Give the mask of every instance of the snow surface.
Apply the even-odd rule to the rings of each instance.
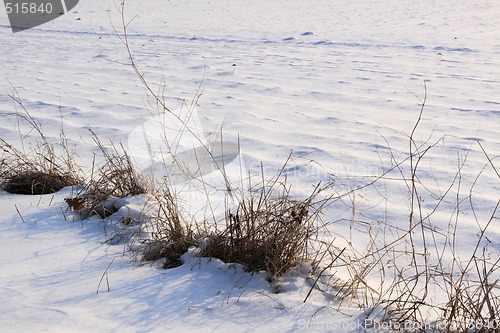
[[[246,169],[257,174],[263,165],[266,174],[273,175],[292,150],[296,160],[285,171],[298,194],[308,191],[329,172],[336,176],[339,192],[368,183],[391,166],[391,154],[401,160],[408,154],[408,141],[401,133],[410,133],[418,116],[426,82],[427,100],[422,121],[415,135],[417,141],[447,136],[425,159],[420,180],[436,193],[443,193],[454,178],[460,161],[467,157],[461,179],[465,197],[473,184],[474,215],[468,201],[463,201],[458,253],[470,254],[477,241],[478,226],[473,215],[484,225],[499,199],[500,187],[497,177],[475,139],[479,140],[497,168],[500,143],[500,2],[493,0],[468,2],[451,0],[275,1],[198,1],[127,0],[126,17],[137,15],[129,27],[131,49],[147,80],[156,88],[163,82],[168,105],[175,109],[192,99],[201,83],[203,90],[196,112],[208,140],[223,129],[224,138],[233,142],[239,140]],[[150,265],[140,266],[131,260],[126,245],[109,245],[112,226],[96,219],[81,221],[65,210],[64,198],[71,195],[72,188],[53,195],[30,197],[0,193],[0,332],[75,332],[304,331],[359,332],[356,321],[363,317],[363,310],[339,302],[315,290],[307,303],[303,303],[311,284],[301,276],[286,276],[282,293],[274,295],[263,275],[249,275],[236,266],[185,254],[185,265],[166,271]],[[121,19],[113,1],[81,1],[72,12],[39,27],[15,34],[11,32],[5,10],[0,10],[0,113],[12,112],[15,108],[9,96],[15,88],[29,111],[40,121],[47,137],[58,139],[62,116],[66,134],[78,152],[80,162],[89,166],[96,147],[87,129],[92,127],[102,140],[125,142],[137,126],[151,119],[150,99],[132,69],[127,64],[126,50],[114,32]],[[386,179],[380,186],[367,188],[333,205],[325,214],[334,236],[364,250],[368,243],[367,230],[386,230],[390,237],[408,222],[408,194],[404,183]],[[15,122],[11,117],[0,117],[0,137],[20,145]],[[440,230],[446,230],[453,214],[454,202],[443,203],[432,222]],[[492,256],[499,256],[497,219],[488,231]],[[352,225],[350,205],[355,202],[361,224]],[[140,198],[129,198],[132,211],[140,207]]]

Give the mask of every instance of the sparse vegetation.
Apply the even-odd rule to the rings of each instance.
[[[268,182],[264,183],[257,189],[248,193],[243,193],[234,209],[228,209],[225,217],[226,225],[225,229],[213,233],[207,237],[201,251],[202,255],[221,259],[225,262],[233,262],[243,264],[249,272],[263,270],[267,272],[271,281],[288,272],[293,268],[311,259],[308,249],[311,241],[316,240],[320,228],[319,217],[322,205],[316,200],[319,193],[330,185],[315,186],[312,193],[306,198],[302,200],[295,199],[289,194],[290,188],[285,182],[279,182],[277,177]]]
[[[181,265],[180,257],[188,251],[189,247],[197,245],[197,235],[190,224],[187,223],[179,209],[177,199],[173,194],[167,183],[160,193],[155,194],[157,205],[156,214],[151,217],[152,223],[150,228],[151,238],[146,240],[144,245],[141,250],[141,260],[148,261],[155,261],[160,259],[164,259],[163,268],[173,268]]]
[[[314,190],[310,197],[303,200],[291,197],[285,180],[279,176],[262,185],[257,191],[245,193],[226,207],[225,228],[207,233],[201,237],[185,224],[180,228],[170,223],[166,225],[166,235],[173,230],[182,230],[180,239],[189,239],[189,245],[201,245],[201,255],[219,258],[226,262],[242,263],[249,271],[266,270],[272,281],[302,261],[314,260],[311,273],[316,275],[313,288],[332,294],[335,298],[364,308],[368,319],[376,309],[382,309],[382,320],[401,324],[410,322],[416,324],[415,328],[405,331],[425,331],[426,324],[433,324],[444,332],[464,331],[471,322],[497,323],[499,316],[499,255],[488,250],[485,234],[493,220],[497,220],[498,203],[493,209],[490,220],[485,224],[475,216],[479,235],[474,253],[465,261],[458,252],[457,237],[463,199],[461,184],[462,170],[467,158],[458,161],[456,177],[438,193],[431,190],[428,184],[423,183],[421,175],[424,162],[431,151],[444,143],[444,136],[432,141],[432,132],[426,140],[417,141],[416,134],[422,122],[427,93],[425,92],[418,118],[409,134],[397,132],[409,142],[407,154],[400,159],[392,151],[390,143],[386,141],[390,154],[391,167],[367,183],[333,195],[327,195],[325,201],[314,202],[317,194],[332,184]],[[399,181],[407,188],[408,208],[408,219],[405,226],[395,226],[379,220],[365,222],[355,218],[359,211],[353,199],[364,190],[373,188],[381,197],[381,203],[390,201],[376,187],[386,181]],[[334,237],[328,241],[316,238],[319,232],[331,236],[332,223],[314,223],[315,219],[327,209],[329,204],[351,198],[348,209],[352,210],[351,225],[366,225],[369,242],[364,253],[357,248],[356,239],[332,233],[344,241],[337,247]],[[127,39],[127,24],[121,4],[123,28],[122,41],[126,47],[132,66],[146,88],[160,107],[159,112],[171,112],[164,104],[164,98],[160,98],[149,85],[134,61]],[[447,231],[437,227],[432,223],[434,217],[445,205],[454,200],[456,204]],[[481,146],[490,167],[498,174],[493,163],[494,158],[489,157]],[[467,198],[473,211],[472,196],[474,183]],[[448,298],[448,302],[435,301],[439,294]],[[342,279],[335,275],[343,271],[349,279]],[[360,212],[364,219],[370,212]],[[484,170],[479,170],[479,178]],[[373,227],[380,223],[379,229]],[[165,242],[163,248],[169,248]]]
[[[497,325],[500,315],[499,255],[490,247],[489,228],[498,218],[498,200],[487,221],[481,221],[475,216],[478,227],[476,246],[465,260],[457,251],[461,203],[468,200],[472,208],[475,181],[463,200],[459,195],[463,167],[466,162],[466,156],[459,162],[455,178],[439,196],[434,196],[435,204],[429,211],[430,203],[426,202],[427,212],[423,207],[424,192],[428,190],[420,180],[420,168],[425,157],[443,139],[417,144],[414,138],[424,107],[423,103],[419,119],[408,138],[412,148],[408,155],[399,161],[392,155],[392,166],[383,174],[366,184],[343,193],[331,194],[334,182],[312,187],[312,193],[304,199],[293,197],[286,178],[281,176],[289,159],[277,175],[267,182],[263,174],[259,184],[246,191],[231,189],[232,203],[227,205],[224,228],[207,228],[204,221],[194,221],[181,210],[176,194],[167,182],[163,186],[149,193],[156,203],[156,213],[148,215],[148,223],[140,226],[150,234],[138,249],[138,257],[144,261],[163,260],[163,268],[173,268],[182,264],[180,257],[191,247],[199,247],[198,255],[221,259],[225,262],[242,264],[248,271],[266,271],[278,292],[280,277],[306,261],[314,261],[311,273],[316,278],[310,292],[327,292],[337,299],[346,300],[364,308],[368,318],[378,308],[383,308],[382,320],[401,324],[409,322],[430,326],[441,332],[470,331],[470,323],[482,323],[491,327]],[[392,171],[399,173],[401,182],[407,185],[410,203],[407,229],[400,228],[395,237],[389,235],[392,227],[373,233],[368,231],[371,241],[365,253],[358,252],[354,240],[347,240],[351,247],[342,248],[335,246],[335,240],[325,243],[318,233],[328,234],[332,224],[323,222],[321,217],[330,204],[384,181]],[[67,185],[83,183],[74,170],[80,170],[69,157],[58,157],[39,125],[23,107],[27,115],[24,119],[35,125],[42,139],[29,153],[18,150],[2,138],[2,185],[5,190],[25,194],[40,194],[53,192]],[[113,204],[113,198],[145,193],[147,185],[133,168],[133,164],[124,147],[117,148],[112,143],[106,148],[93,132],[94,140],[102,153],[104,161],[99,168],[94,160],[92,173],[83,189],[73,198],[66,198],[67,204],[84,218],[97,215],[104,219],[112,215],[117,209]],[[456,209],[452,216],[448,231],[435,228],[430,223],[431,218],[452,195],[456,196]],[[490,157],[478,141],[486,160],[486,165],[499,175],[494,163],[496,157]],[[432,298],[437,288],[447,301],[436,303]],[[356,222],[355,213],[358,209],[353,199],[350,203],[353,212],[352,223]],[[346,271],[349,279],[337,278],[335,272]],[[381,280],[380,285],[372,284],[373,276]],[[44,164],[32,158],[43,158]],[[47,181],[44,171],[52,177]],[[415,328],[412,332],[425,331]],[[496,330],[484,328],[484,332]],[[476,178],[482,177],[483,169]]]
[[[399,181],[407,188],[409,208],[407,223],[395,225],[375,219],[366,226],[369,242],[364,253],[358,250],[355,240],[340,234],[350,246],[337,261],[340,248],[335,248],[328,257],[335,259],[334,272],[343,272],[350,278],[344,281],[335,278],[326,282],[330,293],[341,300],[347,299],[364,308],[368,319],[376,309],[382,308],[382,321],[402,328],[411,324],[411,329],[401,329],[406,332],[426,332],[430,331],[447,332],[492,332],[497,330],[500,311],[500,288],[498,284],[500,276],[500,254],[491,247],[492,241],[486,236],[494,220],[498,220],[499,199],[491,209],[491,214],[487,220],[480,220],[475,211],[475,187],[485,170],[479,170],[475,180],[469,189],[464,188],[462,171],[467,163],[467,155],[458,160],[455,175],[448,184],[440,184],[439,193],[422,181],[423,165],[431,151],[444,142],[444,136],[431,142],[432,135],[423,141],[417,143],[416,134],[423,117],[425,102],[425,95],[418,118],[410,134],[403,134],[409,142],[409,153],[399,161],[391,151],[392,166],[382,175],[365,185],[339,195],[339,197],[355,195],[358,191],[373,187],[384,204],[390,200],[374,186],[387,181]],[[469,254],[459,244],[459,239],[463,239],[463,232],[460,226],[467,217],[466,211],[470,211],[477,228],[473,236],[476,243]],[[433,224],[434,217],[445,209],[451,212],[448,229]],[[493,160],[483,148],[480,142],[476,142],[486,158],[486,165],[498,176]],[[358,210],[353,200],[348,204],[353,213],[351,224],[363,225],[363,221],[357,219],[355,215]],[[366,219],[366,212],[360,212],[362,219]],[[378,285],[373,283],[376,278],[380,281]],[[373,228],[381,224],[381,229]]]
[[[91,174],[83,189],[76,196],[85,204],[78,210],[84,219],[94,215],[98,215],[102,218],[108,217],[117,211],[118,207],[115,204],[116,198],[121,198],[146,193],[146,185],[134,168],[130,157],[124,147],[120,144],[118,149],[111,141],[109,147],[105,146],[94,132],[90,130],[94,141],[102,155],[100,166],[96,167],[96,156],[94,159]]]
[[[424,96],[418,117],[410,133],[402,135],[408,142],[408,154],[398,159],[390,148],[391,167],[362,186],[332,195],[333,181],[312,186],[312,192],[305,198],[294,197],[286,178],[281,175],[289,160],[271,180],[267,180],[263,172],[261,181],[248,190],[227,188],[233,200],[226,201],[224,227],[208,228],[205,221],[196,221],[181,209],[177,194],[166,179],[162,187],[149,187],[134,168],[131,158],[123,145],[106,147],[92,131],[92,136],[102,155],[103,163],[93,162],[92,171],[83,188],[74,198],[67,198],[66,203],[85,219],[93,215],[106,219],[118,210],[112,199],[146,193],[156,202],[156,211],[141,228],[149,233],[149,238],[143,240],[137,254],[142,261],[163,260],[163,268],[173,268],[182,264],[180,257],[191,247],[198,247],[200,256],[218,258],[225,262],[242,264],[249,272],[266,271],[270,281],[276,284],[279,278],[304,262],[313,262],[311,273],[315,280],[310,292],[325,292],[342,301],[346,300],[364,309],[367,318],[382,308],[382,320],[399,323],[431,324],[445,332],[467,332],[472,322],[498,326],[477,331],[498,331],[500,316],[500,257],[487,233],[498,218],[499,199],[488,220],[481,220],[475,213],[473,201],[475,181],[467,191],[462,188],[462,172],[467,156],[458,161],[455,177],[436,194],[421,179],[422,166],[430,151],[443,142],[443,137],[417,142],[415,135],[421,122],[426,100]],[[27,111],[18,96],[12,96],[13,101],[23,111],[10,114],[28,123],[39,137],[37,144],[19,150],[1,138],[0,149],[4,152],[0,161],[0,179],[2,188],[10,193],[27,194],[42,194],[55,192],[66,186],[84,183],[80,168],[76,166],[62,129],[60,140],[63,153],[62,158],[44,135],[41,126]],[[357,219],[358,209],[353,199],[346,204],[352,212],[351,224],[370,225],[366,228],[369,241],[363,252],[357,248],[356,239],[346,235],[338,235],[344,242],[337,247],[335,239],[323,240],[319,234],[330,234],[334,218],[328,215],[329,223],[323,223],[322,216],[332,203],[356,195],[364,189],[371,188],[386,180],[398,181],[407,189],[408,219],[396,227],[380,220],[367,222]],[[469,202],[470,214],[477,225],[476,245],[465,259],[457,241],[464,203]],[[129,47],[122,3],[123,35],[122,40],[130,57],[132,67],[155,100],[160,112],[170,112],[163,99],[150,87],[133,60]],[[447,230],[431,222],[443,206],[454,204]],[[498,175],[494,157],[490,156],[477,141],[486,159],[485,168],[491,168]],[[374,232],[371,223],[380,223],[382,227]],[[375,189],[381,197],[380,202],[387,203],[388,198]],[[435,300],[435,293],[442,295],[445,302]],[[418,325],[413,331],[427,331]],[[335,276],[345,272],[345,280]],[[480,170],[477,176],[479,180],[484,170]],[[370,212],[363,212],[363,217],[369,216]]]
[[[14,117],[18,126],[18,133],[22,142],[22,148],[19,149],[0,137],[0,150],[3,154],[0,158],[0,187],[9,193],[30,195],[54,193],[66,186],[81,184],[82,180],[80,171],[74,160],[75,152],[70,149],[61,123],[60,139],[58,143],[63,155],[58,154],[54,143],[48,140],[40,123],[27,110],[15,89],[14,94],[10,95],[15,107],[15,112],[2,114],[1,117]],[[25,138],[29,138],[30,133],[34,133],[34,142]]]

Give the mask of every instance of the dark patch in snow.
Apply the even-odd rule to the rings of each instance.
[[[438,46],[434,47],[434,50],[439,51],[456,52],[475,52],[475,51],[469,48],[452,48],[444,46]]]
[[[471,112],[474,110],[469,109],[459,108],[451,108],[451,110],[463,112]]]

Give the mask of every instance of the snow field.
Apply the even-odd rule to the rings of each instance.
[[[499,19],[497,2],[465,3],[451,0],[414,2],[388,1],[256,1],[166,2],[155,0],[145,3],[133,0],[127,2],[127,17],[137,16],[129,27],[131,47],[136,61],[154,87],[164,83],[167,102],[176,110],[185,100],[189,103],[201,83],[203,90],[196,109],[207,140],[223,130],[224,138],[240,141],[244,166],[255,175],[263,164],[266,175],[274,175],[292,150],[294,158],[284,171],[297,194],[307,193],[311,186],[333,174],[338,194],[373,181],[409,154],[409,135],[418,117],[426,84],[427,98],[423,116],[414,137],[417,143],[441,141],[427,153],[418,168],[424,213],[432,212],[452,181],[456,183],[428,222],[436,232],[436,243],[428,247],[433,263],[453,227],[458,199],[460,204],[456,254],[463,260],[469,258],[479,238],[478,233],[494,212],[500,193],[498,178],[475,139],[479,141],[498,170],[500,108]],[[177,269],[167,271],[131,264],[124,245],[101,244],[110,238],[99,221],[75,221],[61,213],[69,189],[51,196],[29,198],[1,194],[1,286],[0,325],[1,331],[152,331],[204,329],[208,331],[298,331],[312,329],[337,332],[339,322],[353,323],[363,312],[337,303],[328,293],[313,292],[309,302],[301,303],[311,286],[301,277],[289,278],[282,287],[287,292],[274,296],[261,275],[251,276],[216,260],[193,259]],[[96,150],[87,128],[92,128],[102,139],[126,142],[134,128],[152,118],[151,100],[127,63],[126,52],[110,26],[119,27],[120,17],[112,2],[84,1],[64,17],[23,33],[11,34],[4,11],[0,11],[0,44],[1,50],[0,113],[14,111],[10,95],[15,87],[28,110],[40,121],[48,137],[58,138],[62,116],[66,133],[78,153],[78,160],[88,167]],[[350,243],[361,257],[370,247],[375,235],[379,246],[401,236],[408,229],[409,192],[397,169],[387,173],[383,179],[335,202],[325,213],[324,219],[331,222],[329,236],[340,249]],[[498,223],[492,223],[481,242],[493,260],[498,256]],[[10,142],[18,142],[16,124],[9,116],[0,119],[0,136]],[[97,283],[112,260],[108,273],[110,293],[103,282],[96,296]],[[371,287],[380,285],[377,269],[365,280]],[[438,303],[443,302],[443,291],[435,286],[430,297]],[[348,280],[351,276],[339,267],[337,276]],[[446,252],[443,261],[449,263],[453,253]],[[465,159],[458,182],[457,170]],[[403,173],[409,178],[408,162]],[[344,331],[359,331],[355,326]]]

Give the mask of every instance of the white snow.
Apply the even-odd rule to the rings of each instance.
[[[495,0],[471,1],[320,0],[316,1],[127,0],[126,13],[131,49],[137,64],[154,89],[162,89],[171,110],[191,102],[200,84],[203,92],[198,102],[196,122],[208,143],[222,132],[226,142],[239,142],[244,169],[254,174],[263,169],[272,177],[292,150],[294,160],[284,171],[297,194],[306,193],[329,173],[334,174],[338,193],[368,184],[391,167],[391,156],[400,161],[408,156],[409,141],[402,133],[410,134],[418,117],[426,84],[427,102],[414,139],[420,144],[432,136],[428,145],[445,136],[422,160],[420,178],[426,214],[436,207],[435,195],[443,195],[455,177],[459,164],[466,159],[460,179],[429,221],[439,231],[449,231],[458,199],[460,203],[457,253],[468,259],[477,242],[480,227],[484,227],[499,200],[500,182],[476,139],[499,171],[500,141],[500,2]],[[303,302],[312,284],[299,272],[285,277],[282,294],[274,294],[263,274],[250,275],[238,266],[185,254],[183,266],[169,270],[133,261],[127,245],[108,242],[117,230],[116,220],[102,221],[96,218],[80,221],[67,207],[63,198],[71,196],[71,187],[53,195],[23,196],[0,193],[0,332],[213,332],[299,332],[303,331],[362,332],[363,310],[315,289],[307,302]],[[0,114],[15,111],[11,97],[15,88],[28,111],[40,121],[47,137],[58,141],[62,117],[64,130],[82,165],[90,168],[96,147],[87,128],[93,129],[104,143],[109,139],[127,144],[131,133],[156,115],[151,99],[128,63],[126,50],[112,28],[121,29],[121,17],[113,1],[82,1],[69,13],[39,27],[12,34],[6,12],[0,9]],[[408,227],[408,190],[396,169],[382,180],[334,203],[323,217],[341,249],[349,241],[360,253],[369,249],[370,234],[385,234],[388,242]],[[21,145],[14,118],[1,116],[0,137],[16,145]],[[491,258],[499,258],[498,212],[486,234]],[[127,198],[117,216],[140,214],[141,198]],[[377,286],[377,276],[366,279]],[[433,297],[439,302],[441,295],[438,289]],[[339,268],[338,277],[348,278]]]

